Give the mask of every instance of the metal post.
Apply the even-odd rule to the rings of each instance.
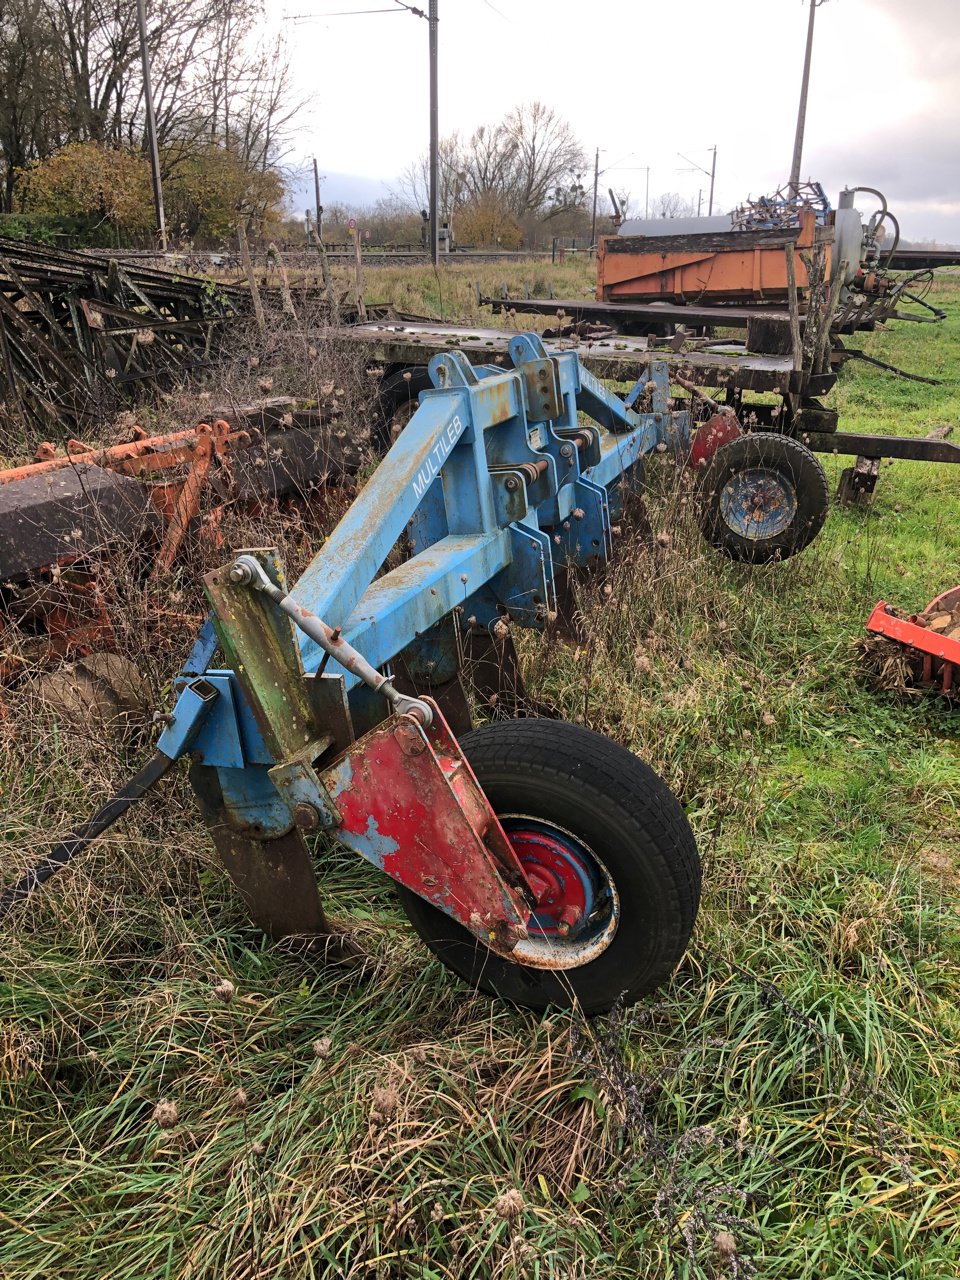
[[[591,246],[596,246],[596,229],[597,207],[599,168],[599,146],[595,154],[595,168],[593,190],[593,200],[591,230]]]
[[[323,209],[320,200],[320,182],[316,157],[313,157],[313,164],[315,191],[316,226],[318,238],[322,241],[322,217]]]
[[[710,179],[710,183],[708,207],[708,216],[712,216],[713,210],[715,177],[717,153],[717,146],[714,144]]]
[[[701,216],[702,202],[702,195],[703,193],[702,188],[698,190],[698,201],[697,216],[700,217]]]
[[[137,0],[137,9],[143,73],[147,132],[149,144],[153,191],[158,236],[161,252],[165,253],[167,249],[167,241],[154,107],[152,89],[150,64],[147,46],[145,0]]]
[[[649,215],[648,211],[649,209],[649,180],[650,168],[648,165],[646,168],[645,205],[644,219],[647,219]]]
[[[429,212],[430,255],[432,263],[436,266],[439,260],[438,183],[438,78],[437,74],[438,56],[438,0],[429,0],[428,11],[429,43],[430,120],[430,179]]]
[[[819,0],[810,0],[810,9],[803,70],[797,123],[789,184],[791,192],[795,195],[799,192],[801,159],[803,144],[814,31],[815,15]]]

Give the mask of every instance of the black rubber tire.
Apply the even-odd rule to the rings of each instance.
[[[599,734],[567,722],[527,719],[490,724],[465,735],[459,742],[497,814],[532,816],[557,825],[584,842],[607,868],[620,898],[620,925],[606,949],[584,966],[559,972],[525,967],[495,955],[450,917],[400,885],[400,897],[408,917],[423,941],[445,965],[480,990],[534,1010],[576,1005],[588,1015],[603,1012],[621,999],[628,1005],[665,983],[682,958],[695,922],[700,897],[701,869],[695,841],[682,807],[658,775],[629,751]]]
[[[810,450],[793,438],[776,432],[745,434],[720,447],[708,461],[701,477],[699,515],[702,532],[709,543],[735,560],[751,563],[764,563],[777,559],[785,559],[807,547],[821,530],[829,509],[829,492],[825,470]],[[729,481],[741,471],[760,468],[780,473],[792,486],[796,495],[795,517],[784,530],[766,538],[750,539],[739,534],[726,523],[720,508],[720,495]]]
[[[405,369],[400,369],[384,378],[379,389],[377,405],[377,423],[375,429],[375,436],[378,450],[385,453],[393,442],[393,423],[398,414],[412,413],[416,409],[419,394],[433,386],[426,366],[411,366]]]

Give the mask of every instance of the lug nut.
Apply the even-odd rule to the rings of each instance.
[[[581,912],[577,907],[571,906],[566,906],[560,914],[557,930],[560,937],[565,937],[569,936],[570,932],[580,924],[581,918]]]

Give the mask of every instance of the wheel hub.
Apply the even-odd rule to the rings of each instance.
[[[797,514],[797,497],[795,488],[788,478],[778,471],[763,467],[755,467],[738,472],[729,479],[720,494],[719,503],[721,514],[728,527],[739,536],[752,540],[760,540],[778,536],[791,526]]]
[[[597,895],[595,875],[587,855],[565,836],[538,824],[507,828],[507,834],[525,873],[537,901],[528,924],[530,936],[576,938],[584,928],[595,906]]]

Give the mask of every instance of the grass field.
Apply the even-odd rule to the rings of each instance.
[[[165,787],[30,903],[7,930],[0,988],[0,1275],[6,1280],[316,1277],[572,1280],[583,1277],[947,1280],[960,1274],[960,928],[960,763],[956,713],[929,698],[903,703],[870,691],[852,648],[878,597],[914,610],[960,578],[960,477],[945,466],[885,465],[872,505],[833,511],[818,542],[788,563],[753,569],[724,562],[698,541],[687,480],[665,459],[649,468],[652,549],[626,524],[616,565],[582,600],[589,640],[578,648],[528,635],[521,644],[532,694],[642,754],[682,797],[705,858],[705,901],[689,953],[668,988],[635,1008],[589,1024],[571,1015],[532,1016],[471,994],[430,958],[409,931],[387,881],[346,853],[327,855],[321,867],[324,897],[370,958],[361,971],[294,955],[257,933],[213,858],[183,777]],[[0,723],[4,879],[11,877],[130,773],[137,751],[51,726],[26,703]],[[917,433],[960,420],[960,279],[937,285],[951,318],[940,328],[904,325],[859,340],[872,353],[944,381],[934,388],[854,365],[833,395],[846,427]],[[471,269],[447,267],[440,275],[406,269],[368,270],[367,292],[411,309],[473,315]],[[589,264],[565,264],[554,291],[588,288]],[[517,288],[549,267],[487,268],[492,288],[511,271]],[[151,672],[157,683],[175,670],[169,656]],[[833,483],[842,460],[825,459]]]

